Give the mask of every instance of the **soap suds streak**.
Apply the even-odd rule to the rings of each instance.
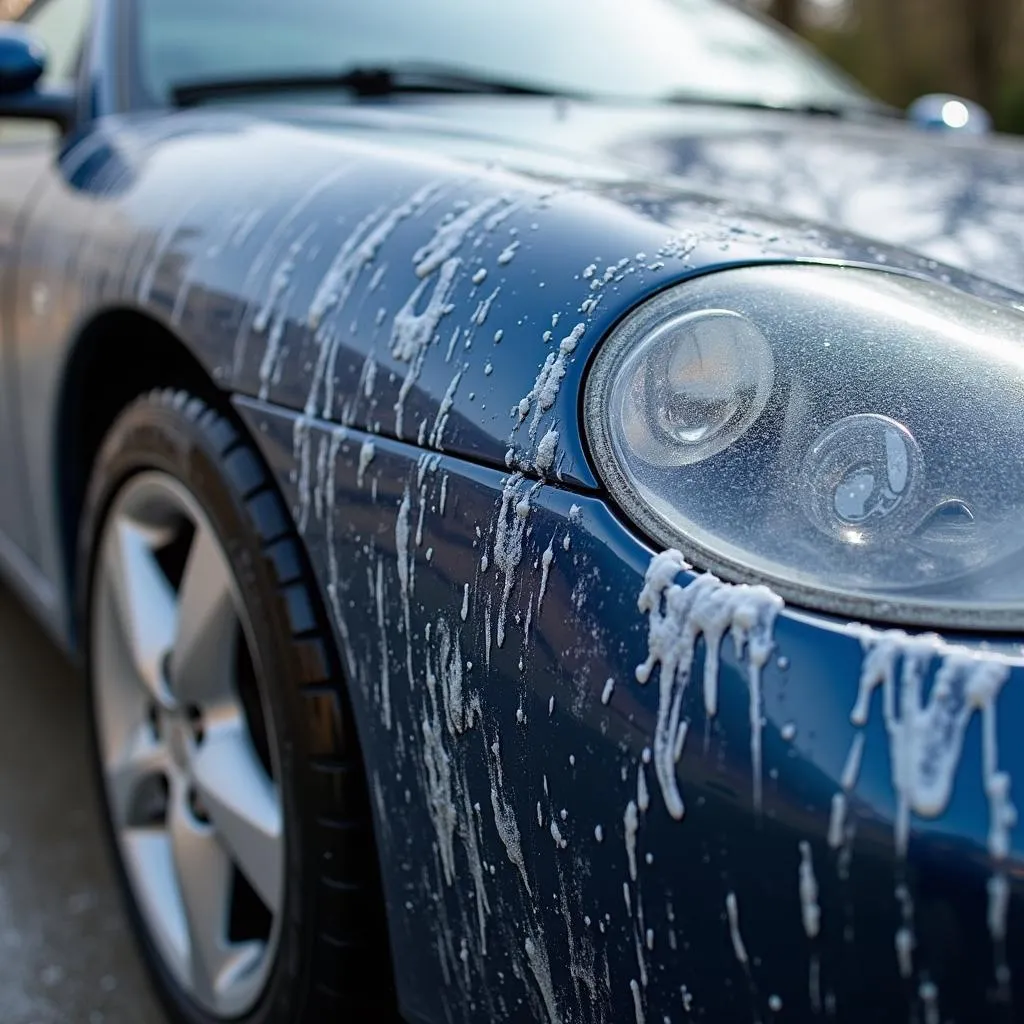
[[[585,929],[576,930],[581,919],[589,928],[589,919],[582,910],[578,879],[586,869],[584,861],[577,857],[570,872],[560,860],[557,865],[559,884],[558,893],[559,909],[564,927],[569,970],[575,997],[575,1007],[582,1011],[584,997],[588,998],[596,1019],[603,1019],[605,1015],[601,1009],[596,971],[596,955],[590,936]]]
[[[411,508],[410,493],[406,488],[396,519],[395,536],[397,569],[400,586],[400,598],[402,609],[406,643],[407,672],[410,691],[416,689],[413,670],[413,643],[411,619],[411,601],[413,565],[410,549],[410,530],[409,517]]]
[[[554,556],[553,546],[554,542],[554,536],[541,556],[542,572],[537,599],[537,611],[539,616],[541,608],[547,589],[550,571]]]
[[[266,345],[259,369],[259,385],[258,396],[262,401],[268,398],[272,386],[280,382],[282,345],[287,327],[289,304],[295,289],[287,288],[283,298],[275,312],[271,323]]]
[[[703,676],[705,708],[709,716],[717,712],[719,647],[726,634],[731,635],[737,658],[746,660],[748,673],[754,808],[761,809],[761,671],[774,646],[773,634],[775,618],[783,606],[782,599],[765,587],[727,584],[706,573],[684,587],[675,582],[677,576],[690,568],[678,551],[672,549],[655,556],[647,569],[637,608],[648,615],[648,657],[635,671],[641,685],[648,682],[656,664],[660,664],[658,712],[654,740],[653,761],[666,807],[675,819],[683,818],[684,805],[676,777],[676,765],[682,754],[688,724],[682,719],[682,704],[692,674],[696,643],[702,635],[706,644]]]
[[[323,392],[321,415],[329,419],[333,414],[336,365],[341,346],[341,335],[336,326],[324,321],[330,311],[339,313],[344,309],[364,268],[371,263],[398,223],[418,210],[434,196],[438,186],[430,185],[417,192],[410,200],[388,212],[379,210],[364,217],[344,240],[313,296],[306,318],[308,326],[314,331],[313,340],[317,353],[304,408],[305,416],[317,415],[319,395]],[[272,299],[277,308],[269,330],[267,342],[260,368],[260,398],[268,398],[272,385],[279,382],[282,367],[281,352],[292,288],[286,286],[299,252],[307,237],[303,234],[292,246],[275,274],[271,290],[284,290],[284,300]],[[417,317],[401,319],[396,314],[394,331],[404,338],[403,328],[413,335],[408,344],[415,344],[429,325]],[[264,327],[269,314],[259,311],[254,322],[254,331]],[[431,304],[422,316],[429,317],[437,313],[437,321],[448,309],[442,305],[441,313]],[[401,437],[401,408],[395,412]],[[296,449],[296,455],[300,460],[304,455]]]
[[[981,781],[988,804],[988,851],[993,865],[987,888],[987,924],[993,942],[997,983],[1007,992],[1009,974],[1004,944],[1009,897],[1004,865],[1010,850],[1010,834],[1018,819],[1010,795],[1011,777],[999,767],[998,735],[998,700],[1015,661],[999,654],[951,644],[932,634],[911,636],[900,630],[878,631],[865,626],[851,626],[848,631],[861,642],[863,655],[858,694],[850,718],[856,730],[841,778],[841,790],[834,797],[828,839],[834,847],[842,842],[848,794],[853,790],[860,769],[875,690],[881,690],[881,713],[888,741],[891,777],[897,803],[893,829],[898,856],[907,855],[913,815],[928,819],[939,818],[948,807],[961,766],[967,726],[976,715],[981,718]],[[900,974],[910,979],[916,942],[913,927],[913,903],[905,883],[896,888],[904,919],[893,938]]]
[[[423,542],[423,524],[426,511],[426,496],[427,488],[425,484],[420,487],[419,498],[419,506],[415,536],[415,543],[416,547],[421,547]]]
[[[318,328],[328,311],[345,305],[363,268],[373,261],[378,252],[401,222],[418,211],[436,195],[440,187],[436,184],[428,184],[414,194],[410,199],[388,211],[378,211],[364,219],[339,250],[321,281],[311,303],[307,320],[314,330]]]
[[[628,867],[630,878],[635,882],[637,878],[637,863],[636,844],[639,825],[638,810],[637,804],[631,799],[627,805],[623,819],[625,843]]]
[[[518,412],[520,424],[532,406],[533,414],[529,430],[531,440],[536,438],[541,417],[554,405],[566,372],[567,360],[575,351],[586,330],[585,323],[578,323],[568,335],[562,339],[556,352],[549,353],[545,360],[530,392],[523,401],[527,403],[525,413],[521,401]]]
[[[511,263],[517,252],[521,244],[517,239],[508,245],[497,257],[498,264],[503,266]]]
[[[429,442],[432,447],[440,448],[445,430],[451,410],[454,405],[455,395],[459,384],[462,378],[465,368],[459,369],[453,377],[439,405],[434,424],[430,434]]]
[[[650,799],[643,762],[637,765],[637,806],[640,812],[646,813],[649,807]]]
[[[468,723],[464,699],[464,661],[462,651],[460,634],[450,629],[446,621],[442,618],[436,625],[435,633],[437,638],[438,660],[438,676],[441,683],[442,699],[448,731],[453,738],[463,732],[468,725],[472,725],[471,714]]]
[[[376,600],[377,620],[380,642],[380,696],[382,720],[386,728],[390,730],[392,723],[389,669],[389,636],[385,605],[384,582],[384,567],[382,558],[377,560],[377,567],[375,592]]]
[[[394,318],[390,342],[391,355],[399,361],[410,362],[431,343],[443,317],[454,310],[450,300],[461,261],[454,257],[442,265],[429,300],[421,312],[417,312],[430,281],[425,279],[419,283]]]
[[[528,895],[533,896],[526,870],[525,862],[522,851],[521,837],[514,811],[505,794],[499,744],[496,740],[492,746],[493,758],[487,759],[490,778],[490,793],[492,808],[496,830],[505,848],[508,859],[518,870],[524,887]]]
[[[317,181],[293,205],[279,222],[275,224],[246,273],[244,288],[246,294],[252,294],[256,288],[256,284],[268,263],[280,253],[292,227],[311,205],[331,187],[352,171],[349,166],[333,171]],[[252,324],[243,322],[234,341],[234,350],[231,361],[232,375],[237,378],[241,375]],[[284,330],[284,316],[279,306],[279,310],[274,319],[282,324],[281,334]],[[243,235],[243,241],[256,226],[254,221]]]
[[[896,629],[883,633],[863,627],[855,629],[864,651],[857,701],[851,713],[851,722],[862,730],[869,720],[873,693],[880,688],[882,713],[888,738],[892,781],[898,799],[894,829],[898,854],[906,855],[912,814],[935,819],[947,808],[960,762],[967,725],[976,713],[982,717],[982,781],[989,804],[988,850],[995,861],[1002,861],[1009,853],[1009,834],[1016,822],[1016,811],[1009,796],[1010,778],[998,768],[997,711],[999,694],[1009,675],[1011,661],[994,654],[946,644],[937,637],[928,635],[912,637]],[[933,676],[930,690],[925,695],[925,683],[930,672]]]
[[[413,357],[399,390],[397,400],[394,405],[396,436],[401,439],[403,435],[404,427],[405,401],[419,378],[428,351],[425,345]],[[427,422],[425,418],[421,424],[417,442],[421,447],[424,442]]]
[[[896,887],[895,896],[900,905],[902,923],[897,929],[894,939],[897,961],[901,977],[908,980],[913,974],[913,956],[916,945],[914,929],[914,913],[913,902],[908,889],[902,884]]]
[[[461,787],[463,795],[464,840],[472,879],[474,884],[475,900],[480,938],[481,955],[486,956],[487,950],[486,927],[488,914],[492,911],[487,892],[477,830],[477,816],[472,805],[468,787],[463,779]]]
[[[828,834],[829,845],[834,849],[838,849],[842,844],[846,835],[846,817],[849,795],[853,790],[858,779],[865,741],[863,731],[857,731],[848,753],[841,778],[841,790],[833,795]]]
[[[346,617],[342,614],[341,597],[341,578],[339,562],[335,541],[336,523],[337,464],[341,446],[348,435],[345,427],[335,427],[331,432],[330,442],[327,459],[327,478],[325,488],[324,516],[325,520],[325,538],[328,557],[328,577],[327,592],[334,620],[343,638],[343,644],[350,674],[354,679],[356,675],[354,657]]]
[[[735,957],[739,963],[745,967],[749,964],[748,954],[740,931],[738,903],[735,894],[730,891],[726,896],[725,903],[730,937]]]
[[[472,323],[478,327],[484,324],[495,301],[499,295],[501,290],[500,285],[491,292],[487,298],[481,301],[471,318]]]
[[[437,228],[433,237],[430,241],[415,252],[413,259],[417,276],[423,278],[429,275],[457,252],[465,241],[468,234],[483,218],[505,202],[502,196],[493,196],[481,200]]]
[[[535,459],[535,466],[538,471],[545,474],[550,471],[554,463],[555,453],[560,432],[551,428],[542,438],[537,447]]]
[[[446,883],[452,886],[455,876],[454,836],[456,825],[456,812],[452,793],[451,762],[443,741],[441,724],[436,695],[436,683],[432,672],[428,668],[427,679],[430,707],[425,711],[422,722],[424,759],[426,774],[426,790],[428,811],[435,834]]]
[[[531,935],[525,939],[524,946],[529,966],[538,988],[548,1016],[549,1024],[562,1024],[562,1019],[557,1006],[548,957],[542,941]]]
[[[819,889],[814,869],[811,847],[808,841],[801,841],[799,845],[800,860],[798,881],[802,921],[807,938],[813,939],[817,937],[820,930],[821,912],[818,900]]]
[[[361,445],[357,471],[357,486],[361,488],[363,485],[366,472],[375,455],[375,447],[373,441],[367,440]]]
[[[519,496],[518,489],[523,480],[522,474],[515,473],[507,481],[503,489],[494,539],[494,560],[503,577],[502,595],[499,604],[496,634],[496,643],[499,648],[504,646],[508,605],[516,578],[516,573],[522,559],[524,538],[530,507],[530,500],[539,485],[534,485],[523,497]]]
[[[636,979],[631,979],[629,984],[633,1000],[635,1020],[636,1024],[646,1024],[646,1021],[641,994],[640,987]]]
[[[252,323],[252,331],[257,334],[265,332],[271,322],[278,300],[283,296],[291,282],[291,277],[295,269],[297,259],[313,232],[314,228],[310,226],[295,240],[289,245],[285,258],[279,263],[272,274],[268,289],[268,294],[254,316]]]
[[[611,699],[614,690],[615,682],[613,678],[608,678],[605,683],[601,696],[601,701],[603,705],[608,705]]]

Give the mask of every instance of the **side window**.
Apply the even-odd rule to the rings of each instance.
[[[94,0],[38,0],[26,10],[20,21],[34,32],[46,46],[48,55],[47,68],[42,81],[48,85],[67,84],[74,81],[90,23]],[[53,124],[29,121],[0,120],[0,143],[14,143],[56,139],[58,131]]]

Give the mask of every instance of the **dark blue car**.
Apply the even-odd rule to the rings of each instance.
[[[0,563],[5,577],[87,672],[104,820],[138,940],[172,1020],[189,1024],[491,1021],[632,1024],[747,1021],[972,1022],[1024,1020],[1024,841],[1015,814],[1024,775],[1024,145],[972,130],[985,116],[955,97],[930,101],[935,133],[881,105],[769,25],[713,0],[380,0],[40,0],[0,35]]]

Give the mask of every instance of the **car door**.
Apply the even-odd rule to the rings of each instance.
[[[61,141],[59,127],[46,121],[0,119],[0,558],[29,578],[37,546],[26,498],[26,473],[21,439],[23,415],[16,386],[19,351],[15,296],[18,286],[15,258],[22,216],[34,192],[56,160]],[[48,62],[43,82],[56,85],[74,80],[93,8],[93,0],[36,0],[20,18],[48,48]],[[33,296],[30,305],[48,302],[49,298],[41,293]]]

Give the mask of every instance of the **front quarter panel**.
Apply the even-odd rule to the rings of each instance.
[[[637,666],[687,633],[681,618],[655,640],[655,612],[637,608],[652,554],[600,500],[316,420],[243,398],[238,406],[265,450],[303,529],[344,650],[370,778],[403,1008],[416,1020],[664,1021],[801,1020],[826,1013],[843,1020],[898,1020],[940,1005],[943,1020],[1011,1019],[1007,964],[1021,944],[1018,834],[985,787],[1001,771],[1012,786],[1024,768],[1013,725],[1024,711],[1024,668],[1011,659],[998,699],[964,717],[963,748],[957,747],[956,706],[931,689],[945,664],[965,654],[928,646],[920,656],[930,688],[917,696],[938,727],[923,747],[890,731],[911,715],[913,678],[904,676],[872,689],[866,654],[895,643],[894,666],[915,647],[906,639],[780,611],[759,676],[735,629],[712,646],[699,639],[679,674],[638,682]],[[952,791],[924,815],[912,814],[907,852],[898,850],[903,755],[923,787],[948,774]],[[676,699],[688,729],[677,760],[658,749],[660,723]],[[717,711],[706,714],[710,647],[720,651]],[[310,476],[293,457],[295,429],[309,431]],[[668,765],[686,809],[678,820],[661,769]]]

